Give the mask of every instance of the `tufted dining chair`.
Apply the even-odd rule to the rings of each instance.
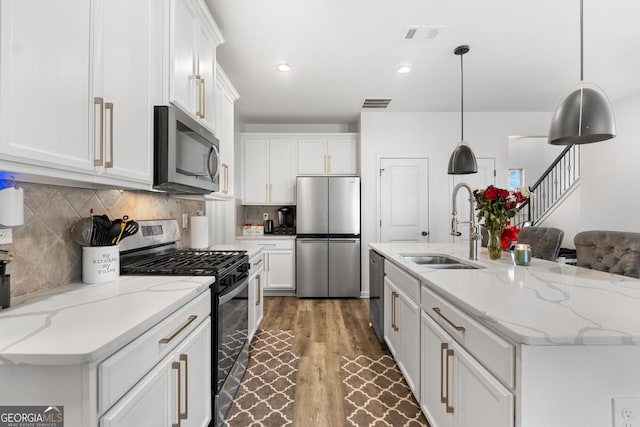
[[[574,243],[576,247],[577,266],[618,274],[631,277],[640,278],[640,233],[630,232],[594,230],[596,231],[584,231],[577,234],[574,238]]]
[[[530,244],[532,255],[530,256],[556,262],[564,236],[564,231],[553,227],[544,227],[531,226],[524,227],[519,231],[517,243]]]

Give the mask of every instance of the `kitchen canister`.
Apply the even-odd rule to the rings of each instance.
[[[86,246],[82,248],[82,281],[88,284],[101,283],[118,280],[120,272],[120,253],[118,244],[109,246]]]

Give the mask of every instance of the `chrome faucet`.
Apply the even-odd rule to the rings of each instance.
[[[471,188],[465,183],[459,183],[454,187],[452,197],[452,212],[451,231],[451,235],[455,236],[459,236],[461,235],[456,226],[461,223],[469,223],[469,260],[477,260],[477,242],[479,235],[477,226],[474,220],[474,197]],[[457,206],[456,199],[457,193],[461,187],[467,188],[469,194],[470,212],[469,217],[469,221],[457,221]]]

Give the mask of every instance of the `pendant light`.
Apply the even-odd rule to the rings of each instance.
[[[463,84],[464,80],[463,71],[463,55],[469,52],[469,46],[465,45],[461,45],[454,50],[454,54],[460,56],[461,66],[461,139],[451,155],[449,161],[448,170],[448,174],[459,175],[466,174],[477,173],[477,165],[475,156],[469,145],[464,140],[464,112],[463,108],[464,102],[464,89]]]
[[[596,85],[584,81],[583,70],[583,0],[580,0],[580,80],[574,89],[559,103],[554,112],[549,131],[549,143],[555,145],[586,144],[610,139],[616,137],[616,129],[614,113],[606,94]]]

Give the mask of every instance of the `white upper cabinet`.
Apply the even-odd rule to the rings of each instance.
[[[94,140],[95,164],[99,172],[98,181],[111,177],[126,179],[148,184],[152,184],[153,128],[153,105],[162,103],[162,84],[160,72],[162,64],[160,40],[162,32],[162,15],[161,2],[150,0],[131,2],[127,0],[96,0],[94,66]]]
[[[243,183],[244,187],[243,204],[271,205],[288,205],[295,204],[295,177],[294,168],[296,143],[294,139],[270,137],[257,137],[245,136],[243,140]]]
[[[234,171],[235,167],[234,156],[235,139],[234,118],[234,103],[240,96],[220,66],[217,64],[215,91],[214,97],[215,101],[215,122],[216,134],[220,142],[220,156],[222,165],[220,175],[220,192],[225,198],[232,199],[234,192]]]
[[[216,132],[215,92],[216,48],[224,40],[209,11],[201,0],[171,0],[172,17],[170,32],[170,88],[169,92],[170,100],[198,119],[203,125]]]
[[[312,136],[298,139],[298,154],[297,175],[358,175],[358,169],[357,157],[358,151],[358,140],[356,134],[339,134],[335,135],[324,135]]]
[[[90,80],[91,50],[91,20],[92,2],[84,0],[42,0],[38,1],[2,0],[0,4],[0,159],[23,164],[84,172],[94,174],[94,152],[92,142],[93,111]],[[3,170],[14,171],[12,167],[3,162]]]
[[[44,176],[92,184],[96,183],[117,185],[126,188],[150,188],[152,182],[153,106],[162,102],[162,30],[164,2],[149,0],[130,2],[123,0],[53,0],[34,0],[29,2],[9,0],[0,3],[0,153],[0,162],[4,170],[38,176]]]

